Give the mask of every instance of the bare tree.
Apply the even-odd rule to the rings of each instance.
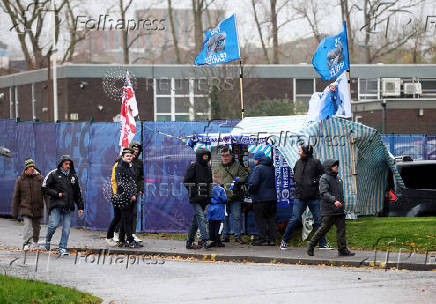
[[[252,0],[251,3],[252,10],[260,40],[262,45],[263,55],[267,62],[276,64],[279,63],[279,32],[282,27],[296,19],[294,19],[292,15],[289,15],[289,9],[290,0],[270,0],[266,2],[262,0]],[[269,58],[266,41],[268,41],[268,46],[272,46],[272,56]],[[265,25],[268,25],[268,30],[264,34]],[[258,17],[262,15],[266,17],[262,20]],[[283,21],[279,24],[279,19]]]
[[[263,54],[265,59],[268,64],[270,63],[270,59],[269,58],[268,53],[264,39],[262,31],[262,23],[259,18],[257,13],[256,6],[257,5],[259,1],[257,0],[251,0],[252,7],[256,26],[259,36],[262,48]]]
[[[61,63],[67,62],[71,62],[73,58],[74,52],[76,46],[80,41],[84,40],[88,37],[89,29],[85,28],[81,29],[77,29],[75,24],[77,16],[75,12],[75,8],[69,0],[66,4],[65,18],[67,26],[68,32],[68,39],[69,43],[63,56]]]
[[[182,64],[181,63],[180,51],[178,45],[177,34],[175,30],[175,27],[173,15],[172,3],[171,0],[168,0],[168,14],[170,22],[171,29],[173,38],[173,43],[176,56],[176,60],[178,64]]]
[[[345,20],[346,24],[348,37],[348,45],[350,53],[354,53],[354,34],[352,30],[351,29],[351,25],[350,18],[351,10],[349,7],[349,0],[339,0],[341,9],[342,21],[343,23]]]
[[[292,6],[295,12],[298,19],[303,19],[307,22],[310,27],[314,37],[319,43],[322,39],[322,34],[319,27],[320,20],[320,16],[321,8],[319,5],[319,1],[315,0],[305,0],[303,1],[294,1]]]
[[[414,17],[413,10],[425,0],[392,1],[390,2],[383,0],[364,0],[362,6],[360,1],[353,4],[353,7],[363,14],[364,23],[359,32],[363,35],[363,42],[365,63],[374,63],[378,59],[390,53],[403,46],[416,36],[422,34],[422,27],[413,26],[413,21]],[[409,14],[410,18],[409,22],[404,22],[404,16]],[[403,13],[403,19],[398,15]]]
[[[216,1],[214,0],[192,0],[192,8],[194,19],[194,25],[195,47],[197,52],[201,49],[203,40],[203,34],[204,30],[203,25],[203,16],[208,10],[211,4],[212,4]]]
[[[12,23],[11,30],[14,30],[17,34],[21,49],[25,59],[26,65],[28,69],[35,69],[42,68],[47,66],[47,55],[51,53],[53,47],[54,47],[53,43],[45,45],[42,42],[41,35],[43,31],[44,21],[48,13],[53,13],[49,5],[51,0],[47,0],[28,4],[20,0],[13,1],[5,0],[1,0],[0,6],[9,17]],[[67,2],[69,0],[63,0],[59,6],[55,8],[55,36],[56,43],[59,36],[59,28],[60,24],[59,13]]]

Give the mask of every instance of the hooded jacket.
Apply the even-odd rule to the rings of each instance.
[[[32,218],[39,218],[43,216],[43,200],[41,188],[44,178],[35,167],[34,174],[28,175],[23,172],[18,178],[16,182],[12,199],[12,215],[14,218],[18,218],[18,210],[20,210],[20,215]]]
[[[318,159],[314,159],[312,155],[310,154],[305,157],[298,160],[297,161],[294,168],[294,174],[295,188],[294,197],[303,200],[311,200],[319,198],[319,181],[320,177],[324,172],[323,167]]]
[[[210,193],[209,189],[212,182],[212,172],[207,160],[203,160],[203,155],[207,154],[210,161],[211,157],[211,153],[207,150],[203,149],[199,149],[196,153],[196,162],[189,165],[185,174],[184,179],[184,184],[188,191],[189,199],[190,203],[197,203],[205,207],[210,201]]]
[[[79,180],[75,171],[73,162],[68,155],[61,156],[61,158],[57,168],[49,172],[45,178],[42,185],[42,190],[44,195],[48,194],[49,198],[48,208],[51,212],[54,208],[60,208],[66,210],[74,211],[75,207],[74,204],[76,203],[78,207],[78,210],[84,210],[84,205],[79,184]],[[68,176],[61,171],[62,163],[67,160],[71,161],[70,172]],[[59,193],[62,193],[62,197],[59,197]]]
[[[269,157],[263,157],[259,162],[254,168],[254,169],[250,176],[248,183],[248,189],[252,197],[253,203],[268,201],[277,201],[277,195],[275,181],[275,172],[272,161]]]
[[[144,171],[143,160],[140,156],[143,150],[142,145],[141,145],[137,142],[132,142],[129,147],[132,148],[135,146],[138,147],[139,151],[138,156],[133,158],[132,161],[132,165],[135,172],[136,178],[137,191],[140,192],[144,192]]]
[[[338,174],[330,169],[336,164],[340,165],[339,164],[339,160],[334,160],[330,159],[323,162],[324,168],[326,173],[321,176],[319,184],[319,188],[321,200],[321,216],[344,214],[344,204],[343,183],[341,179],[336,175]],[[336,207],[334,203],[336,200],[342,203],[342,207]]]
[[[216,220],[223,221],[225,218],[225,203],[227,202],[227,198],[225,189],[218,184],[217,184],[213,186],[212,192],[212,196],[210,204],[208,210],[207,219],[210,220]]]

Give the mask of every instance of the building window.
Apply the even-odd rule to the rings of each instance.
[[[210,101],[209,93],[206,87],[201,89],[197,88],[200,80],[190,79],[169,79],[163,78],[161,79],[154,79],[153,83],[154,89],[154,115],[155,121],[183,121],[208,120],[211,118]]]
[[[373,79],[358,79],[358,100],[375,100],[380,99],[380,80],[379,78],[375,78]]]
[[[295,114],[306,114],[308,110],[309,105],[309,101],[311,97],[316,90],[316,79],[295,79],[294,77],[293,82],[294,91],[294,96]]]

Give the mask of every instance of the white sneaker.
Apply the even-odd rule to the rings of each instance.
[[[137,234],[132,234],[132,236],[134,239],[134,241],[139,242],[144,242],[135,235]]]
[[[116,233],[114,233],[113,241],[118,242],[119,242],[119,233],[114,232]]]
[[[280,249],[282,250],[286,250],[287,248],[287,242],[286,242],[282,240],[280,245]]]
[[[23,250],[26,251],[30,250],[31,248],[31,244],[26,244],[25,246],[24,244]]]
[[[322,246],[319,246],[319,249],[330,250],[336,249],[332,247],[328,244],[326,244]]]
[[[63,256],[68,256],[69,254],[68,250],[64,248],[59,248],[59,254]]]
[[[108,244],[108,246],[114,247],[118,245],[119,244],[112,239],[107,239],[107,238],[105,239],[107,244]]]

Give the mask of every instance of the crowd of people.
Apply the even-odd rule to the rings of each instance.
[[[245,243],[241,236],[241,224],[242,202],[247,193],[251,198],[258,234],[256,239],[251,242],[252,246],[276,246],[278,227],[275,219],[277,210],[277,196],[275,180],[275,172],[271,158],[259,151],[254,154],[254,168],[248,170],[235,159],[229,147],[225,146],[220,149],[221,161],[211,167],[211,154],[208,150],[200,149],[196,151],[196,161],[189,165],[184,176],[184,184],[188,191],[189,201],[193,209],[193,218],[187,234],[186,249],[193,249],[219,247],[224,247],[229,241],[232,230],[235,242],[241,244]],[[23,249],[27,250],[38,246],[41,218],[43,214],[43,196],[48,203],[49,216],[47,234],[43,243],[46,250],[50,250],[51,240],[56,228],[62,224],[62,233],[59,245],[59,254],[68,255],[67,247],[72,215],[77,206],[79,218],[83,216],[84,205],[76,172],[71,157],[63,155],[56,168],[43,177],[32,159],[26,159],[23,173],[17,178],[12,201],[12,216],[17,219],[19,212],[24,222]],[[314,218],[314,234],[307,247],[307,255],[314,256],[314,247],[319,244],[320,249],[334,249],[328,245],[325,236],[333,225],[336,225],[337,245],[339,255],[346,256],[355,255],[346,247],[344,199],[342,181],[338,175],[339,160],[326,160],[323,165],[313,157],[313,147],[309,145],[299,146],[300,158],[293,169],[295,185],[294,201],[292,214],[281,240],[279,249],[286,250],[292,233],[308,206]],[[142,161],[139,157],[143,147],[135,141],[127,148],[123,148],[121,155],[114,163],[111,175],[111,194],[114,216],[107,230],[106,241],[109,246],[136,248],[143,247],[142,240],[136,236],[138,199],[144,192],[144,170]],[[199,230],[198,242],[194,241]]]
[[[190,164],[185,174],[184,181],[194,213],[186,242],[186,249],[193,249],[219,247],[224,247],[226,242],[230,242],[230,220],[234,235],[234,241],[241,244],[245,243],[241,236],[241,209],[245,184],[251,198],[258,235],[251,245],[256,246],[276,246],[278,227],[275,219],[277,210],[277,196],[275,180],[275,172],[271,158],[267,157],[263,152],[255,152],[254,157],[254,167],[248,172],[233,156],[229,148],[225,145],[221,150],[221,162],[211,167],[211,154],[208,150],[202,149],[197,150],[195,163]],[[345,221],[344,200],[342,180],[338,176],[339,160],[326,160],[323,167],[320,160],[313,158],[313,147],[309,145],[303,145],[299,147],[300,158],[293,169],[295,186],[294,201],[292,214],[281,240],[279,249],[286,250],[293,231],[300,221],[303,213],[308,206],[313,215],[315,233],[307,246],[307,255],[314,256],[314,248],[318,243],[320,249],[333,249],[326,241],[325,236],[334,224],[336,228],[338,252],[340,256],[350,256],[355,255],[346,247],[345,232]],[[197,230],[201,231],[198,242],[194,243]],[[220,236],[219,232],[221,224],[223,228]]]

